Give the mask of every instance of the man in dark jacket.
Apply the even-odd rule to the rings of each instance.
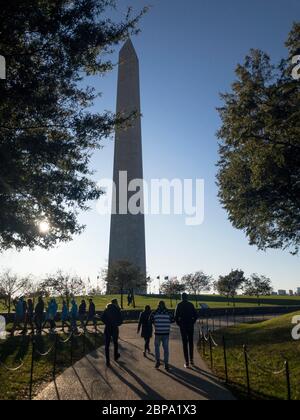
[[[104,333],[105,337],[105,345],[106,363],[109,368],[110,366],[110,351],[109,351],[111,340],[112,338],[114,345],[114,360],[117,361],[120,357],[118,350],[119,328],[123,323],[121,311],[120,307],[119,307],[117,299],[114,299],[106,308],[101,318],[102,321],[105,325],[105,329]]]
[[[193,356],[194,358],[194,326],[198,318],[198,314],[193,304],[188,301],[188,296],[185,292],[182,296],[182,302],[179,303],[176,309],[175,315],[175,319],[177,324],[180,328],[182,338],[184,355],[186,363],[185,364],[185,368],[187,368],[191,365],[194,366]]]
[[[35,322],[38,334],[41,334],[42,330],[42,327],[44,319],[44,309],[45,305],[43,300],[42,297],[38,297],[38,302],[35,308]]]
[[[86,329],[85,320],[86,322],[86,304],[85,300],[82,300],[80,305],[79,308],[78,315],[79,313],[79,320],[82,328],[85,329]]]
[[[32,334],[34,334],[34,327],[33,323],[34,317],[34,305],[32,299],[29,299],[27,302],[25,318],[24,333],[26,333],[28,325],[31,327]]]
[[[89,325],[89,322],[92,322],[96,332],[97,330],[97,324],[96,309],[95,305],[92,299],[89,300],[89,305],[87,318],[86,327]]]

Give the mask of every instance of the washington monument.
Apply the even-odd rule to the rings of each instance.
[[[143,211],[137,214],[129,214],[128,209],[128,204],[131,197],[137,193],[141,198],[139,207],[143,210],[143,189],[140,188],[133,192],[129,192],[125,196],[125,212],[124,209],[124,185],[120,188],[120,173],[123,180],[127,178],[125,182],[125,190],[131,181],[136,180],[143,180],[142,142],[141,127],[141,116],[139,70],[139,63],[137,55],[133,45],[129,38],[119,53],[118,89],[117,92],[117,113],[128,116],[136,112],[136,117],[130,123],[129,127],[116,129],[115,142],[113,179],[116,187],[116,193],[113,198],[113,202],[116,206],[116,212],[112,211],[110,237],[109,262],[109,268],[114,262],[121,261],[127,261],[137,266],[145,277],[145,292],[146,290],[146,263],[145,240],[145,224]]]

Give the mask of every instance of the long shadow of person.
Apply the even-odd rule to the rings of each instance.
[[[219,383],[213,382],[210,378],[206,380],[198,376],[192,374],[185,370],[185,371],[179,369],[174,366],[170,366],[171,369],[169,373],[161,371],[163,374],[173,378],[177,382],[199,395],[207,399],[214,400],[231,399],[231,396],[229,392],[224,394],[224,388]]]
[[[133,384],[130,382],[115,369],[111,368],[115,375],[131,389],[132,389],[137,396],[142,400],[165,400],[165,398],[163,397],[147,384],[131,370],[122,362],[118,362],[123,371],[133,378],[135,382],[141,386],[144,391],[145,392],[142,391]]]
[[[20,360],[24,360],[24,359],[28,353],[29,349],[29,345],[31,340],[29,336],[24,335],[18,339],[19,343],[18,344],[18,350],[15,355],[14,359],[16,363],[20,362]]]

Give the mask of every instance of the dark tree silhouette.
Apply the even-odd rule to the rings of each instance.
[[[245,60],[244,64],[237,67],[236,71],[237,79],[232,86],[232,92],[222,95],[224,106],[218,109],[222,120],[222,126],[218,133],[220,141],[220,154],[218,179],[220,200],[227,211],[234,227],[244,230],[251,245],[256,245],[261,251],[270,248],[289,248],[294,255],[299,252],[300,236],[300,123],[299,115],[300,103],[300,82],[292,77],[293,70],[292,57],[300,53],[300,23],[294,25],[287,42],[288,57],[277,66],[272,65],[269,56],[258,50],[252,50]]]
[[[37,246],[48,248],[61,241],[67,241],[84,229],[77,221],[78,210],[88,210],[88,201],[100,198],[101,190],[91,178],[90,159],[92,152],[101,147],[101,141],[111,135],[116,124],[124,123],[124,119],[107,112],[101,114],[91,112],[91,106],[100,93],[89,87],[85,87],[83,80],[86,75],[103,75],[112,69],[113,65],[108,55],[119,42],[136,33],[139,19],[144,10],[137,16],[132,16],[130,9],[125,21],[115,22],[107,18],[108,13],[115,4],[114,0],[82,0],[78,1],[58,0],[22,0],[1,3],[0,26],[0,54],[6,57],[7,79],[0,82],[0,250],[14,247],[18,249]],[[40,221],[46,221],[52,229],[46,235],[39,231]]]

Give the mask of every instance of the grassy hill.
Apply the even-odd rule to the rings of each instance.
[[[291,372],[291,387],[293,400],[300,400],[300,341],[294,341],[291,336],[292,328],[292,318],[296,313],[282,316],[272,320],[256,324],[248,325],[240,325],[234,328],[225,329],[214,333],[214,337],[216,342],[221,345],[213,350],[214,360],[214,369],[220,378],[225,379],[224,368],[224,360],[222,342],[222,336],[225,336],[227,344],[227,351],[230,386],[237,395],[241,397],[248,398],[247,393],[246,382],[245,363],[243,353],[243,344],[247,345],[249,350],[250,360],[249,364],[250,372],[251,398],[256,399],[287,399],[287,385],[285,373],[277,375],[269,373],[272,371],[280,371],[283,367],[284,360],[288,360]],[[207,362],[209,358],[207,354]]]
[[[271,296],[261,297],[260,302],[261,306],[287,306],[300,305],[300,297],[296,296],[290,297]],[[211,308],[222,308],[233,307],[233,301],[228,302],[225,297],[216,295],[202,295],[198,297],[198,301],[206,304]],[[171,308],[171,304],[169,297],[163,296],[158,297],[150,296],[136,296],[136,309],[141,310],[147,305],[149,305],[153,308],[156,308],[160,300],[165,300],[168,307]],[[258,307],[258,301],[256,297],[243,296],[239,296],[234,300],[236,307]],[[97,310],[103,310],[107,304],[114,298],[120,299],[120,295],[107,295],[103,296],[97,296],[93,298],[96,305]],[[124,298],[124,309],[129,309],[129,310],[133,309],[132,306],[128,308],[126,296]],[[176,298],[174,298],[172,302],[172,306],[176,307]],[[4,312],[4,309],[0,301],[0,311]],[[191,296],[191,299],[195,305],[197,300]],[[83,297],[78,297],[76,300],[79,302]],[[177,300],[181,299],[178,295]]]

